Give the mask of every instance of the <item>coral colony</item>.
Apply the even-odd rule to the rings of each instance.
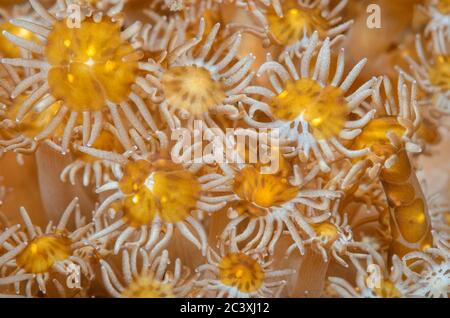
[[[450,150],[450,6],[449,0],[352,1],[335,0],[5,0],[0,2],[0,297],[446,297],[450,295],[450,168],[447,155]]]

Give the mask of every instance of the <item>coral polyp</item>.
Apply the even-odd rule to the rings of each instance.
[[[142,251],[140,253],[132,252],[131,254],[124,250],[122,256],[122,267],[123,275],[127,276],[125,284],[121,284],[110,265],[106,261],[102,261],[102,276],[109,293],[114,297],[129,298],[166,298],[183,297],[187,295],[193,287],[195,275],[190,273],[189,269],[182,265],[180,259],[176,259],[173,266],[170,266],[170,259],[167,250],[164,250],[161,255],[153,260],[149,259],[149,253]],[[139,271],[137,270],[130,272],[131,264],[135,264],[138,259],[144,259],[145,263]]]
[[[141,27],[141,23],[135,23],[123,31],[121,21],[116,21],[113,17],[103,16],[101,12],[84,18],[79,21],[79,27],[69,27],[65,19],[56,17],[49,12],[37,1],[31,1],[31,5],[43,20],[42,24],[21,19],[14,20],[14,24],[29,31],[36,36],[46,40],[37,43],[4,31],[4,36],[14,44],[29,52],[33,57],[3,58],[2,63],[37,72],[24,78],[11,93],[13,99],[27,92],[27,98],[22,102],[14,120],[20,123],[29,112],[46,109],[56,102],[62,102],[61,106],[50,122],[33,138],[37,141],[50,140],[60,147],[61,153],[67,153],[75,128],[82,126],[83,144],[92,145],[98,137],[104,126],[105,121],[114,125],[119,132],[118,136],[125,145],[130,147],[128,134],[117,112],[119,103],[134,120],[135,116],[126,102],[135,101],[140,108],[145,102],[133,91],[133,84],[138,81],[139,60],[144,56],[138,49],[139,45],[135,38]],[[145,111],[144,117],[153,129],[157,130],[149,113]],[[64,132],[56,136],[55,131],[60,128]],[[110,115],[104,116],[105,111],[109,111]]]
[[[173,129],[177,127],[179,121],[186,119],[190,116],[204,120],[213,114],[219,114],[233,119],[237,118],[239,111],[235,104],[246,97],[245,89],[250,83],[254,73],[249,70],[254,60],[254,56],[250,54],[239,60],[237,55],[241,43],[242,35],[237,33],[225,38],[217,22],[207,34],[205,30],[206,26],[205,19],[201,18],[199,22],[199,27],[194,37],[186,40],[184,44],[178,46],[167,52],[167,57],[159,63],[149,67],[150,74],[149,78],[152,78],[157,89],[152,100],[160,104],[162,115],[167,124]]]
[[[225,228],[222,234],[223,239],[242,246],[243,251],[257,250],[273,252],[274,248],[281,236],[285,225],[287,232],[294,242],[295,248],[299,250],[302,255],[305,251],[304,245],[308,238],[314,237],[315,233],[308,220],[302,213],[303,208],[317,211],[317,219],[328,218],[330,214],[321,212],[328,209],[332,200],[339,197],[340,193],[331,189],[321,188],[313,183],[302,189],[295,185],[294,175],[285,176],[270,174],[264,174],[260,169],[252,167],[245,167],[241,170],[236,172],[231,191],[236,196],[228,212],[232,220]],[[242,232],[237,229],[243,226]]]
[[[240,24],[232,25],[232,28],[236,28],[257,35],[263,39],[265,45],[275,44],[282,48],[284,52],[291,54],[295,53],[298,54],[304,49],[314,32],[318,32],[320,39],[331,38],[333,43],[342,39],[342,33],[345,33],[353,23],[353,21],[342,22],[342,18],[338,16],[348,2],[346,0],[340,1],[333,9],[328,2],[314,2],[299,0],[289,0],[285,1],[273,1],[271,6],[264,3],[250,1],[248,8],[254,20],[254,25]]]
[[[296,197],[299,190],[295,187],[289,185],[288,180],[285,178],[268,174],[263,174],[255,168],[250,166],[242,169],[235,178],[233,184],[233,190],[241,200],[251,214],[265,214],[263,209],[285,204]],[[260,206],[261,212],[256,212]],[[251,212],[257,210],[253,213]]]
[[[337,136],[344,127],[348,111],[348,106],[340,89],[330,86],[322,87],[317,82],[307,79],[301,79],[294,82],[287,82],[286,87],[282,92],[273,98],[269,105],[272,113],[277,119],[285,121],[292,121],[302,116],[305,121],[310,123],[312,133],[316,139],[325,139]]]
[[[299,8],[295,3],[295,1],[286,1],[286,4],[282,7],[283,12],[282,17],[274,11],[269,13],[267,17],[269,28],[269,32],[272,34],[276,41],[284,45],[290,45],[302,38],[311,36],[314,30],[318,30],[322,37],[326,36],[326,31],[329,26],[329,22],[323,17],[322,17],[320,8],[307,8],[309,7]]]
[[[169,103],[176,105],[181,110],[185,110],[194,115],[200,115],[212,108],[223,103],[225,97],[225,93],[220,82],[218,83],[213,80],[209,71],[203,68],[194,66],[187,66],[185,67],[175,67],[164,74],[161,81],[164,93]]]
[[[448,85],[449,73],[449,50],[448,43],[445,39],[450,35],[445,35],[444,31],[432,31],[432,44],[431,49],[426,51],[423,46],[421,38],[417,35],[416,42],[416,50],[420,58],[419,63],[408,56],[408,62],[410,63],[414,78],[427,95],[423,102],[433,106],[434,110],[439,113],[447,113],[449,108],[449,89]],[[431,58],[427,60],[427,55]]]
[[[351,119],[351,113],[357,111],[363,101],[371,95],[374,79],[369,80],[353,93],[348,92],[366,62],[364,59],[355,66],[348,75],[344,78],[344,53],[342,49],[337,62],[337,68],[335,74],[330,79],[330,66],[331,60],[330,43],[327,39],[323,44],[318,46],[317,31],[313,36],[307,48],[300,58],[293,60],[286,55],[284,65],[274,61],[269,60],[260,67],[258,75],[267,73],[273,90],[263,88],[254,90],[255,94],[263,96],[265,104],[250,100],[248,110],[245,119],[248,124],[255,127],[277,128],[282,139],[291,144],[296,154],[306,158],[310,158],[311,151],[320,164],[321,170],[325,171],[330,170],[326,162],[334,160],[337,152],[349,157],[355,157],[364,155],[368,149],[350,150],[343,145],[343,140],[350,140],[356,137],[373,116],[375,111],[371,110],[361,114],[357,114],[355,119]],[[259,122],[256,116],[262,113],[269,118],[270,122]],[[316,58],[315,65],[311,65],[312,58]]]
[[[80,266],[84,277],[84,284],[88,284],[92,273],[89,263],[79,253],[79,242],[88,231],[91,225],[77,222],[77,231],[68,231],[66,228],[71,216],[74,212],[79,215],[78,198],[71,202],[62,215],[58,224],[54,225],[50,222],[44,232],[33,224],[26,210],[22,207],[20,213],[26,227],[26,232],[22,232],[19,225],[6,229],[0,237],[1,246],[7,252],[2,256],[0,264],[6,270],[0,280],[0,285],[12,287],[17,294],[22,294],[30,297],[35,296],[40,292],[45,294],[49,292],[65,296],[66,288],[59,282],[69,270],[69,266]],[[25,285],[25,289],[21,289],[21,285]],[[32,286],[37,283],[37,289]]]
[[[219,266],[219,273],[220,281],[225,285],[237,288],[240,292],[247,293],[254,292],[261,288],[265,278],[265,274],[260,264],[255,260],[245,254],[235,253],[225,255],[220,261]]]
[[[121,25],[105,20],[98,22],[91,20],[84,20],[79,28],[68,28],[65,21],[60,21],[54,24],[52,29],[47,38],[44,54],[50,66],[47,77],[50,93],[56,100],[62,100],[72,112],[99,111],[106,107],[106,102],[120,103],[126,100],[131,91],[131,86],[136,79],[138,67],[137,63],[132,56],[135,52],[131,44],[123,41],[121,34]]]
[[[272,270],[270,267],[270,261],[266,260],[260,255],[253,253],[246,254],[242,253],[236,248],[230,248],[228,254],[222,245],[219,255],[211,249],[208,253],[208,263],[199,266],[197,270],[201,275],[197,283],[199,287],[198,293],[202,295],[222,297],[276,297],[282,290],[286,282],[280,278],[287,277],[292,274],[292,270]],[[212,273],[214,278],[208,278],[208,273]]]
[[[48,236],[43,236],[32,240],[16,257],[16,263],[27,272],[37,274],[47,272],[56,262],[63,261],[69,257],[71,253],[71,242],[69,239],[55,235],[50,235]]]
[[[14,100],[10,106],[5,109],[3,121],[4,126],[9,128],[9,132],[3,141],[1,141],[5,147],[4,152],[12,150],[20,152],[34,152],[37,146],[35,138],[48,126],[59,111],[61,107],[61,102],[55,102],[51,105],[49,105],[44,109],[26,113],[20,123],[16,123],[16,117],[19,112],[21,107],[29,96],[25,95],[20,95]],[[62,129],[57,129],[53,134],[61,136],[63,132]]]
[[[4,23],[0,25],[0,29],[2,32],[7,32],[16,36],[29,40],[33,40],[34,38],[33,33],[23,28],[15,26],[8,22],[4,22]],[[20,57],[20,48],[7,40],[4,35],[0,35],[0,41],[2,49],[1,56],[4,57]]]
[[[119,202],[119,212],[121,217],[105,228],[92,236],[88,239],[93,241],[115,232],[122,227],[126,230],[118,236],[114,250],[118,252],[122,244],[140,235],[145,237],[149,235],[148,241],[139,243],[149,249],[156,243],[160,249],[171,240],[175,228],[204,254],[206,253],[207,243],[206,233],[202,225],[197,219],[194,213],[202,210],[211,213],[222,209],[227,203],[222,201],[223,196],[210,196],[210,186],[201,180],[209,181],[207,175],[200,176],[193,171],[166,159],[158,159],[153,162],[142,160],[135,162],[131,161],[126,164],[117,181],[111,181],[98,188],[98,193],[114,190],[116,191],[105,199],[94,213],[98,216],[102,216],[108,209],[113,208],[113,202]],[[159,243],[158,236],[163,234],[163,238]],[[214,174],[210,174],[213,178],[217,178]]]
[[[0,297],[55,298],[157,298],[145,312],[166,303],[162,298],[199,298],[201,304],[190,300],[163,308],[180,312],[274,312],[278,309],[260,302],[228,302],[221,307],[202,304],[204,298],[449,298],[450,213],[448,156],[450,141],[450,0],[355,1],[337,0],[10,0],[0,3]]]
[[[187,170],[164,162],[156,162],[152,168],[149,167],[150,173],[145,176],[136,176],[136,179],[129,179],[130,170],[137,169],[132,167],[126,170],[124,177],[120,182],[122,191],[128,195],[124,201],[124,217],[128,223],[133,224],[137,226],[146,224],[151,221],[157,216],[165,222],[171,223],[185,220],[189,216],[190,211],[194,210],[199,199],[201,187],[194,174]],[[128,188],[133,188],[132,194],[123,191]],[[134,181],[145,179],[142,185]]]

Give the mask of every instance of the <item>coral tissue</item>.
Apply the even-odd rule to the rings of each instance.
[[[0,39],[0,297],[400,297],[449,297],[450,287],[450,169],[448,158],[450,147],[450,0],[351,1],[335,0],[18,0],[0,2]]]

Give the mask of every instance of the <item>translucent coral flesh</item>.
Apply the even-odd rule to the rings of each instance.
[[[48,75],[48,80],[51,92],[53,96],[64,101],[72,111],[94,111],[102,109],[105,105],[107,100],[117,103],[123,102],[131,91],[131,85],[135,80],[137,69],[137,63],[125,59],[135,50],[121,39],[120,26],[116,23],[106,21],[96,22],[87,20],[82,22],[80,28],[68,28],[64,21],[56,23],[48,37],[45,52],[50,68]]]
[[[262,0],[253,1],[185,0],[115,0],[73,1],[81,7],[77,20],[70,13],[72,1],[32,0],[21,6],[1,3],[0,17],[0,259],[0,296],[156,298],[203,297],[449,297],[450,182],[449,149],[450,47],[448,20],[450,8],[448,0],[429,0],[414,8],[418,1],[380,1],[382,28],[368,26],[366,5],[356,1]],[[72,289],[68,273],[79,270],[80,285]]]

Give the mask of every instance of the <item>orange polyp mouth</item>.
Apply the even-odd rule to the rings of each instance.
[[[258,291],[262,286],[264,282],[265,276],[264,270],[258,262],[252,258],[242,253],[230,253],[223,257],[222,258],[219,264],[219,276],[220,280],[224,285],[236,288],[243,293],[252,293]]]
[[[321,37],[324,37],[329,24],[327,20],[322,17],[319,9],[300,8],[290,5],[288,1],[287,9],[284,10],[283,17],[279,17],[275,12],[271,12],[268,16],[269,30],[273,37],[282,45],[291,45],[302,39],[305,36],[311,36],[314,30],[318,30]]]
[[[200,196],[201,187],[194,175],[180,166],[164,160],[159,160],[153,165],[145,161],[140,161],[136,163],[130,163],[125,169],[125,173],[124,178],[120,181],[121,189],[125,190],[127,194],[123,202],[124,206],[124,218],[126,222],[133,226],[139,226],[149,224],[157,214],[164,222],[173,223],[184,221],[195,208]]]
[[[121,39],[120,24],[104,20],[97,23],[90,20],[82,21],[80,28],[68,28],[65,21],[56,22],[47,40],[45,54],[51,67],[48,76],[51,94],[56,98],[63,100],[72,111],[94,111],[101,110],[107,101],[118,103],[125,101],[131,91],[131,87],[135,80],[138,66],[136,61],[126,59],[127,56],[131,56],[135,51],[131,45]]]
[[[334,225],[330,223],[326,222],[322,223],[316,224],[312,226],[318,237],[325,239],[326,241],[329,245],[331,244],[339,238],[339,232],[338,228]]]
[[[57,235],[47,235],[45,236],[39,237],[29,242],[25,248],[17,255],[16,260],[18,266],[22,268],[27,272],[36,274],[48,272],[53,266],[57,262],[65,260],[71,256],[71,246],[72,242],[68,238]]]
[[[162,84],[165,96],[170,105],[175,108],[181,110],[185,110],[194,116],[198,116],[219,105],[223,102],[226,96],[221,83],[214,80],[208,70],[204,68],[196,66],[180,66],[170,68],[162,77]]]
[[[286,178],[280,176],[268,174],[263,174],[254,167],[251,166],[243,168],[234,180],[233,188],[234,192],[246,203],[245,207],[250,208],[249,212],[257,212],[252,214],[265,214],[264,211],[269,208],[273,207],[280,206],[296,197],[298,189],[292,186],[290,186]]]
[[[285,90],[272,99],[270,105],[271,110],[275,117],[283,121],[288,122],[298,120],[303,114],[303,119],[308,123],[312,133],[316,139],[326,139],[332,137],[336,137],[344,128],[348,113],[348,107],[342,92],[339,88],[328,86],[323,87],[313,80],[305,78],[295,81],[288,81],[285,85]]]

